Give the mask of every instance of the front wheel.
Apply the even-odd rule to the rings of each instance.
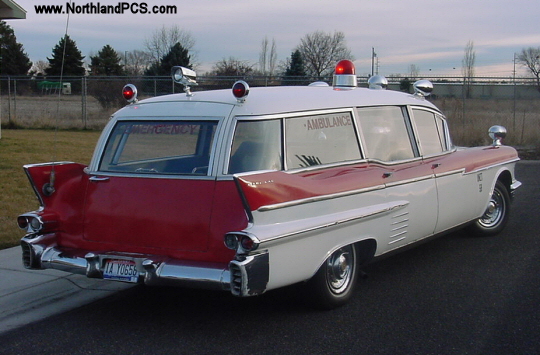
[[[497,181],[495,187],[488,203],[488,205],[482,217],[475,221],[473,225],[474,230],[477,234],[484,235],[495,235],[503,230],[508,221],[510,209],[510,197],[507,188],[501,181]]]
[[[348,302],[352,295],[358,278],[357,253],[354,245],[349,245],[340,248],[331,254],[317,272],[313,278],[309,280],[306,286],[306,297],[315,307],[325,309],[332,309],[343,305]]]

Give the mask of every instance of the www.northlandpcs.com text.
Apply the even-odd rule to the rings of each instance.
[[[139,3],[135,2],[120,2],[115,5],[103,5],[98,2],[96,3],[91,2],[81,5],[75,4],[77,3],[66,2],[65,5],[33,5],[37,14],[127,14],[177,14],[177,5],[159,5],[151,6],[144,2]]]

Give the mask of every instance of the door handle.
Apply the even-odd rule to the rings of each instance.
[[[432,164],[431,168],[434,169],[435,169],[441,166],[441,164],[439,163],[436,163]]]
[[[93,182],[97,182],[108,181],[109,179],[109,177],[102,177],[96,176],[92,176],[88,179]]]
[[[388,178],[392,176],[393,174],[393,172],[386,172],[384,173],[383,174],[383,178]]]

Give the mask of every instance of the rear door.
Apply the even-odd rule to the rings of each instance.
[[[91,175],[85,198],[84,236],[86,240],[110,244],[115,250],[139,251],[143,248],[152,248],[197,251],[205,251],[208,246],[209,227],[216,180],[208,174],[211,169],[218,120],[197,120],[186,121],[148,120],[119,121],[112,130],[101,156],[96,174]]]

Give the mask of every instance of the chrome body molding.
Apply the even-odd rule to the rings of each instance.
[[[433,179],[435,178],[434,175],[430,174],[431,175],[427,175],[415,178],[393,182],[386,184],[386,187],[392,187],[396,186],[405,185],[409,184],[423,181]]]
[[[35,269],[55,269],[72,273],[84,275],[90,278],[103,278],[103,267],[106,259],[112,259],[129,260],[135,262],[138,273],[138,283],[143,283],[149,285],[170,285],[219,290],[231,290],[231,277],[227,265],[215,263],[182,261],[173,259],[164,259],[160,256],[114,253],[94,253],[81,250],[62,250],[54,246],[48,246],[43,237],[33,238],[28,236],[22,239],[21,244],[23,251],[23,262],[26,268]]]
[[[338,198],[355,195],[378,190],[381,190],[385,188],[385,185],[375,185],[375,186],[367,188],[360,189],[337,193],[325,195],[291,201],[289,202],[279,203],[271,205],[262,206],[257,209],[258,212],[265,212],[278,209],[311,203]]]
[[[261,243],[263,248],[265,243],[273,242],[280,239],[287,238],[336,226],[350,222],[354,222],[358,223],[362,220],[378,217],[406,207],[410,203],[407,201],[392,201],[394,202],[359,208],[342,212],[319,216],[304,219],[300,222],[296,221],[287,222],[269,225],[255,225],[245,231],[257,236]]]

